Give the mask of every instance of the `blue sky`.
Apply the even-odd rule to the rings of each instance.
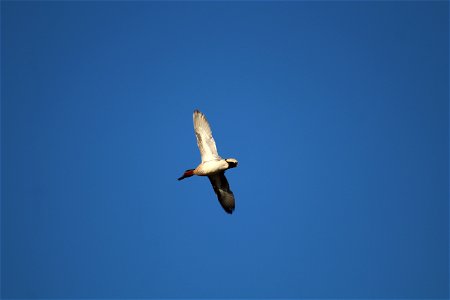
[[[1,126],[2,130],[1,281],[3,298],[126,298],[203,297],[242,298],[280,297],[300,298],[398,298],[447,298],[449,294],[449,205],[448,2],[149,2],[19,2],[1,2]],[[199,108],[209,118],[220,155],[239,159],[239,167],[226,173],[237,201],[234,215],[224,214],[207,179],[198,177],[177,181],[184,170],[195,167],[200,159],[192,126],[192,111]]]

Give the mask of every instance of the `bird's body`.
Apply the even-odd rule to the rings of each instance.
[[[212,175],[219,172],[224,171],[229,168],[229,167],[228,163],[223,159],[219,159],[221,160],[213,160],[205,162],[200,163],[194,171],[194,175],[203,176],[207,176]]]
[[[231,214],[235,207],[234,195],[230,189],[228,182],[224,174],[227,169],[236,167],[238,163],[236,159],[232,158],[224,159],[219,156],[214,139],[208,122],[205,116],[200,111],[195,110],[193,115],[194,129],[197,140],[197,144],[201,154],[202,162],[194,169],[187,170],[178,180],[193,176],[193,175],[204,176],[208,176],[211,183],[220,203],[226,212]]]

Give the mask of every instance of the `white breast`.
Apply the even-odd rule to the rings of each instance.
[[[228,164],[226,161],[222,159],[223,160],[217,160],[204,162],[199,165],[195,170],[195,174],[201,176],[207,176],[227,169],[228,168]]]

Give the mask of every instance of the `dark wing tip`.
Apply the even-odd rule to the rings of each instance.
[[[198,119],[202,117],[204,118],[204,114],[202,112],[197,109],[195,109],[193,113],[193,114],[194,123],[196,119]]]
[[[235,208],[230,209],[228,208],[224,208],[225,212],[231,215],[233,213],[234,209]]]
[[[231,214],[234,212],[235,206],[235,201],[233,193],[230,191],[229,191],[226,193],[220,192],[221,196],[219,197],[219,201],[222,207],[226,213]]]

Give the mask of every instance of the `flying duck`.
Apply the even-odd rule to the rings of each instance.
[[[210,126],[204,114],[198,110],[194,110],[193,117],[194,129],[197,141],[197,144],[200,151],[202,162],[194,169],[186,170],[179,180],[195,175],[202,176],[208,176],[211,183],[221,205],[225,211],[230,214],[235,210],[235,201],[233,193],[230,189],[229,184],[224,174],[227,169],[233,168],[238,165],[238,161],[233,158],[224,159],[219,156]]]

